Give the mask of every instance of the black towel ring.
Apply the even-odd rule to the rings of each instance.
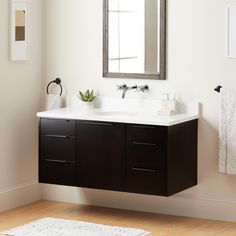
[[[53,83],[54,83],[60,86],[61,90],[60,95],[61,96],[63,91],[61,83],[61,79],[60,78],[56,78],[56,79],[52,81],[47,85],[47,89],[46,90],[48,95],[49,93],[49,86]]]

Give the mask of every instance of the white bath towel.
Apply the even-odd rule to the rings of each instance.
[[[236,90],[222,89],[221,92],[220,113],[219,130],[219,172],[231,175],[236,175]]]
[[[47,97],[46,106],[46,110],[49,110],[58,109],[62,107],[62,100],[60,95],[58,95],[48,94]]]

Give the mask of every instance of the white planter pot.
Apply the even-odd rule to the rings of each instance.
[[[93,110],[94,106],[94,103],[92,102],[81,102],[81,111],[85,113],[89,113]]]

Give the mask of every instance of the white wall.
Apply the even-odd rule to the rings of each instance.
[[[202,116],[199,122],[199,185],[176,196],[168,199],[157,197],[101,191],[59,187],[45,186],[43,192],[44,198],[86,203],[109,206],[167,213],[230,220],[236,220],[236,177],[222,175],[217,172],[217,148],[219,95],[212,90],[219,84],[231,88],[236,88],[236,60],[225,58],[226,4],[236,4],[236,0],[168,0],[168,75],[166,81],[148,81],[151,91],[147,96],[151,98],[156,97],[167,91],[175,91],[179,96],[179,100],[183,101],[198,100],[202,105]],[[49,81],[57,76],[61,77],[67,90],[67,101],[69,105],[72,95],[77,93],[79,89],[93,88],[102,95],[115,96],[121,96],[116,90],[116,85],[126,82],[130,84],[141,84],[147,82],[139,80],[126,80],[102,79],[102,0],[44,0],[43,10],[44,25],[44,44],[43,71],[45,80]],[[130,92],[128,96],[135,96]]]
[[[29,27],[30,39],[30,60],[25,62],[10,62],[8,58],[9,40],[9,27],[8,8],[9,0],[0,0],[0,14],[1,18],[0,23],[1,34],[0,41],[0,112],[0,179],[0,211],[10,208],[32,201],[39,199],[41,195],[39,187],[37,184],[37,125],[36,113],[40,108],[42,77],[42,56],[41,37],[42,33],[41,10],[42,5],[41,0],[36,0],[30,1],[30,23]]]

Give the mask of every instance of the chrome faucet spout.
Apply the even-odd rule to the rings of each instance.
[[[137,85],[128,87],[126,84],[122,84],[124,85],[119,85],[118,84],[117,89],[122,91],[122,99],[124,99],[126,95],[126,92],[129,90],[136,90],[136,92],[138,88]]]
[[[127,91],[129,90],[129,87],[125,87],[124,89],[123,87],[122,95],[122,99],[124,99]]]

